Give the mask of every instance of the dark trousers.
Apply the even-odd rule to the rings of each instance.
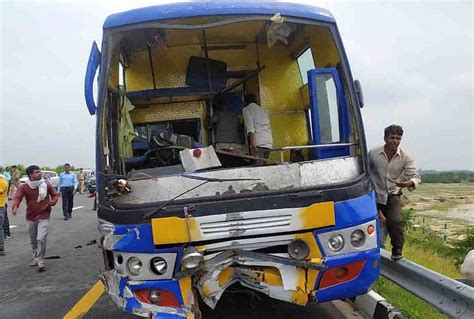
[[[73,193],[74,189],[73,187],[63,187],[65,188],[61,188],[62,206],[63,213],[64,217],[68,217],[72,215],[73,201],[73,197],[74,197]]]
[[[8,211],[7,206],[6,204],[5,206],[4,219],[3,226],[4,236],[11,236],[10,229],[9,221],[7,211]]]
[[[392,254],[395,255],[402,254],[402,251],[404,243],[404,223],[402,219],[401,212],[401,195],[389,195],[388,200],[386,205],[378,204],[377,203],[377,207],[382,213],[386,218],[386,224],[387,230],[391,240],[392,248]]]

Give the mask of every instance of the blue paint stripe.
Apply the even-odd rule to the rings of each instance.
[[[335,23],[333,16],[328,10],[309,5],[294,3],[268,2],[258,2],[242,1],[238,2],[232,1],[194,1],[196,2],[177,3],[154,6],[132,10],[111,15],[105,21],[103,28],[106,29],[152,21],[199,16],[228,15],[273,15],[280,13],[283,17],[288,16],[299,18],[304,18],[321,21]]]
[[[376,268],[372,267],[375,261],[379,261],[380,257],[378,249],[374,249],[361,256],[362,255],[353,254],[349,255],[345,258],[339,258],[332,262],[327,261],[331,264],[330,268],[333,268],[339,265],[349,264],[361,260],[366,260],[366,263],[358,277],[351,281],[345,283],[319,290],[316,293],[316,299],[320,302],[324,302],[339,299],[352,297],[363,294],[370,290],[371,286],[378,276],[380,271],[380,262],[378,262]]]

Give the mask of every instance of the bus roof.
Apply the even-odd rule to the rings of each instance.
[[[199,16],[218,15],[273,15],[279,13],[284,17],[289,16],[299,18],[303,18],[328,22],[335,22],[334,18],[328,10],[310,5],[294,3],[276,2],[248,2],[244,1],[240,2],[212,0],[211,1],[179,2],[136,9],[111,15],[105,20],[103,28],[107,29],[146,22],[171,19],[176,18],[183,18]]]

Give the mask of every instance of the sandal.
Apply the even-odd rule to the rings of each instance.
[[[395,254],[397,255],[392,255],[391,258],[393,261],[397,261],[403,258],[404,257],[400,254]]]

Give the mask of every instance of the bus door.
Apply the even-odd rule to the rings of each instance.
[[[308,71],[308,84],[310,99],[310,114],[312,139],[314,145],[326,145],[316,148],[313,152],[313,156],[318,159],[346,156],[350,155],[350,146],[337,144],[349,143],[350,133],[350,125],[348,109],[342,85],[337,68],[332,67],[330,68],[317,68]],[[333,146],[328,144],[334,144]]]

